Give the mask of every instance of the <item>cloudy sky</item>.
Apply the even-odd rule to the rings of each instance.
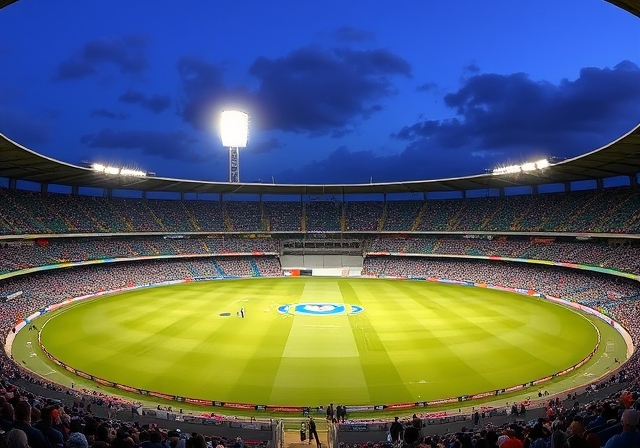
[[[553,156],[569,157],[590,151],[626,133],[640,121],[640,20],[602,0],[379,1],[341,0],[306,1],[128,0],[22,0],[0,10],[0,133],[37,152],[71,163],[86,161],[119,164],[156,172],[158,176],[221,181],[228,180],[227,150],[221,145],[217,123],[220,110],[237,107],[251,114],[250,144],[241,153],[241,180],[283,183],[350,183],[413,180],[478,174],[494,166]]]

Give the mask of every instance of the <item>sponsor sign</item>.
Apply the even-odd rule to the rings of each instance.
[[[139,389],[124,385],[120,384],[115,384],[115,386],[116,388],[130,392],[139,393]]]
[[[208,400],[195,399],[191,398],[185,398],[185,402],[192,404],[200,405],[204,406],[208,406],[212,405],[212,401]]]
[[[417,406],[424,406],[424,402],[421,403],[423,404],[413,403],[404,403],[392,404],[385,407],[388,409],[400,409],[409,408]]]
[[[151,391],[147,393],[149,394],[147,395],[152,396],[159,398],[170,400],[173,400],[175,396],[166,394],[155,392]]]
[[[109,387],[113,387],[114,385],[114,383],[100,378],[94,376],[93,379],[94,381],[98,382],[98,383]]]
[[[267,408],[271,411],[278,412],[298,412],[296,413],[302,412],[302,407],[281,406],[270,406]]]
[[[477,399],[492,396],[496,393],[492,391],[493,392],[488,392],[476,394],[471,396],[471,399]]]
[[[453,403],[458,402],[458,398],[456,397],[452,397],[450,398],[442,399],[430,401],[427,402],[428,405],[435,405]]]
[[[239,409],[255,409],[255,405],[240,403],[235,403],[225,402],[223,406],[225,407]]]

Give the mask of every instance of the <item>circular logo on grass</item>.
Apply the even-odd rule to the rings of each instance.
[[[283,314],[320,316],[325,315],[352,315],[360,313],[363,311],[363,307],[357,305],[353,305],[338,303],[300,303],[296,304],[288,304],[279,306],[277,311]]]

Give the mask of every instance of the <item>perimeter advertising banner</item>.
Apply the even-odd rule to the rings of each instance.
[[[212,406],[213,404],[214,403],[210,400],[205,400],[189,398],[185,398],[185,400],[184,401],[188,403],[193,404],[205,406]]]
[[[303,407],[297,406],[270,406],[269,405],[268,410],[276,412],[290,412],[301,413],[303,409]]]

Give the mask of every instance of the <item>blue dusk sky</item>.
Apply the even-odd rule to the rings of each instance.
[[[123,165],[154,172],[163,177],[221,181],[228,180],[228,152],[221,144],[217,124],[221,110],[235,107],[250,114],[250,138],[240,157],[240,181],[288,183],[363,183],[428,179],[478,174],[496,166],[548,157],[572,157],[595,149],[630,131],[640,120],[640,19],[602,0],[371,1],[73,0],[21,0],[0,10],[0,133],[41,154],[75,164],[85,161]]]

